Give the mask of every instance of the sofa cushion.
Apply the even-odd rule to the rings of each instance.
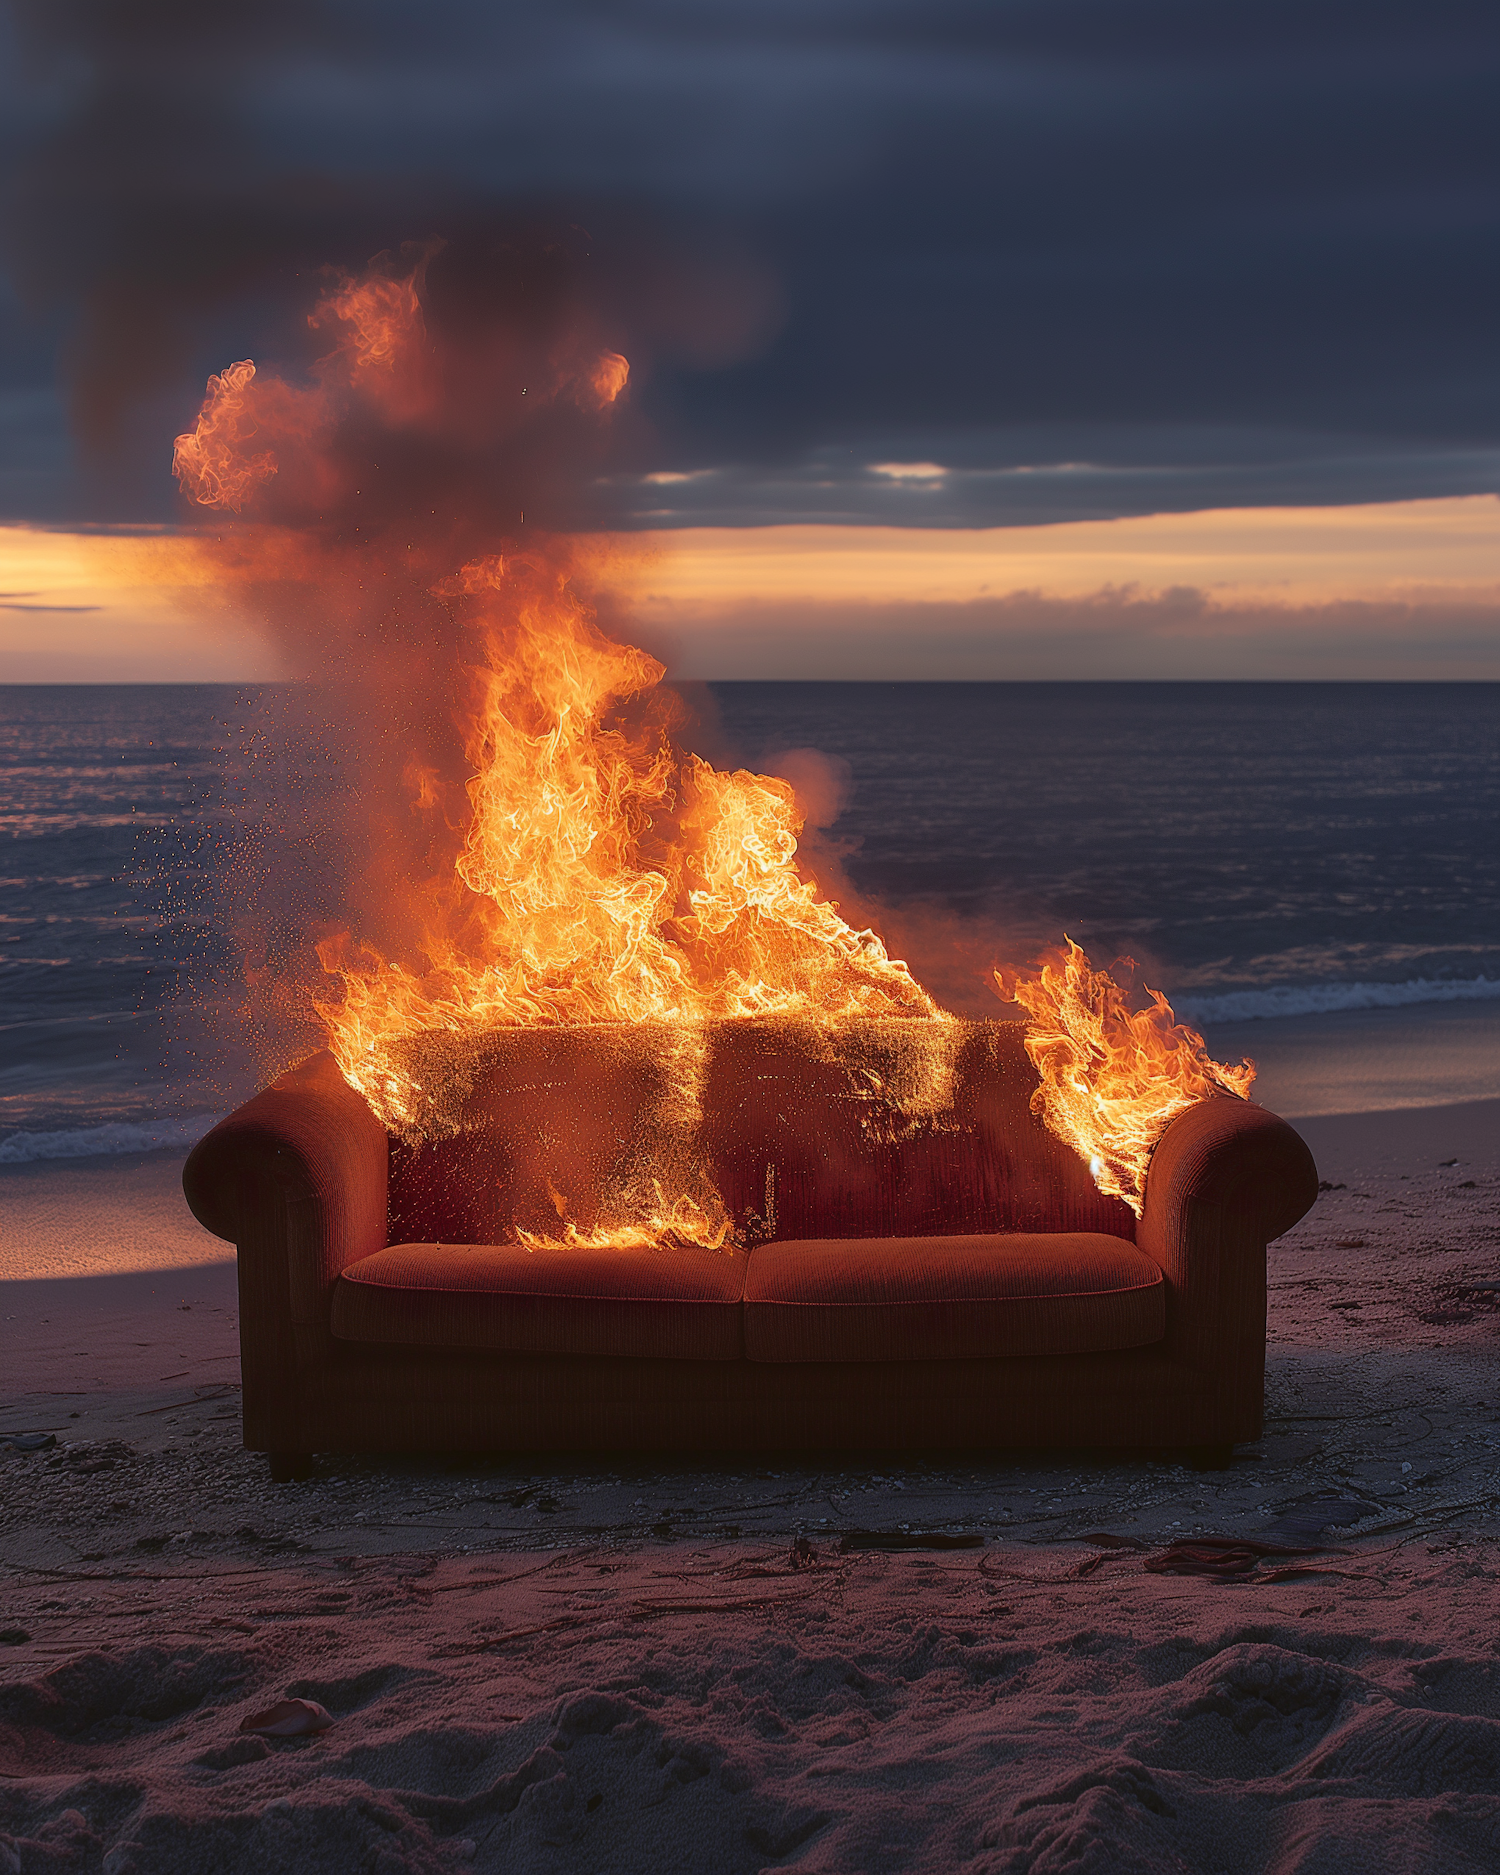
[[[745,1289],[745,1349],[750,1360],[779,1363],[965,1359],[1082,1353],[1146,1345],[1164,1337],[1165,1290],[1160,1268],[1130,1242],[1096,1232],[774,1242],[752,1251]]]
[[[665,1248],[596,1250],[569,1246],[530,1251],[519,1245],[451,1245],[415,1243],[392,1246],[345,1267],[335,1285],[331,1323],[334,1336],[349,1341],[555,1355],[728,1361],[744,1356],[741,1301],[747,1262],[744,1253]]]

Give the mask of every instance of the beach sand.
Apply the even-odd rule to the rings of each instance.
[[[181,1209],[172,1155],[0,1173],[4,1432],[51,1432],[57,1446],[0,1455],[0,1872],[370,1869],[1183,1871],[1491,1870],[1500,1865],[1500,1477],[1500,1166],[1500,1101],[1299,1120],[1328,1186],[1310,1216],[1272,1249],[1266,1435],[1222,1474],[1189,1472],[1174,1454],[1040,1454],[961,1462],[675,1465],[321,1459],[310,1483],[279,1487],[238,1443],[233,1262]],[[1314,1554],[1266,1558],[1249,1582],[1152,1573],[1147,1560],[1190,1533],[1267,1537]],[[271,1742],[238,1734],[241,1717],[286,1695],[320,1701],[336,1722],[319,1736]],[[982,1536],[977,1550],[839,1553],[841,1532],[902,1529]]]

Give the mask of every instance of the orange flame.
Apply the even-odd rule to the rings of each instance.
[[[465,891],[456,919],[449,899],[421,938],[422,975],[335,942],[319,952],[342,994],[319,1008],[340,1067],[390,1125],[421,1128],[425,1111],[390,1063],[390,1043],[437,1030],[480,1033],[493,1028],[803,1015],[830,1023],[868,1014],[943,1019],[936,1006],[872,931],[855,932],[795,869],[800,817],[788,783],[739,771],[728,775],[674,746],[659,712],[632,730],[618,716],[620,705],[650,697],[665,671],[654,659],[604,637],[565,576],[529,557],[472,563],[447,588],[466,599],[477,689],[468,742],[470,822],[455,871]]]
[[[358,282],[345,278],[338,290],[322,301],[308,322],[315,328],[330,322],[349,328],[343,344],[351,355],[355,372],[394,372],[410,345],[421,336],[423,326],[417,289],[417,272],[401,280],[377,275]]]
[[[268,450],[256,451],[250,446],[257,430],[250,412],[250,388],[256,375],[254,363],[245,359],[210,377],[195,429],[175,438],[172,467],[180,484],[200,505],[240,512],[253,489],[278,473],[277,455]]]
[[[695,1146],[710,1023],[769,1017],[815,1022],[833,1037],[870,1018],[914,1022],[912,1058],[926,1063],[891,1104],[902,1113],[936,1112],[952,1022],[873,931],[854,929],[797,865],[802,816],[787,781],[716,768],[673,742],[674,704],[655,659],[603,633],[583,591],[597,548],[541,535],[528,552],[484,552],[466,481],[477,442],[496,428],[520,438],[563,398],[606,420],[630,380],[628,360],[582,334],[537,349],[501,332],[455,358],[430,336],[422,296],[434,243],[398,278],[386,259],[330,290],[310,318],[335,344],[302,386],[239,362],[211,379],[195,428],[177,439],[173,465],[185,494],[205,508],[257,512],[272,524],[215,539],[216,566],[285,606],[288,620],[315,614],[334,649],[407,715],[409,680],[429,714],[448,714],[452,695],[425,670],[434,641],[470,687],[460,714],[467,790],[412,748],[400,766],[412,820],[432,835],[395,937],[381,946],[344,932],[317,947],[328,987],[314,1003],[339,1067],[390,1129],[416,1140],[462,1126],[465,1065],[498,1030],[606,1025],[627,1032],[654,1088],[635,1147],[588,1192],[554,1193],[559,1230],[521,1232],[526,1244],[727,1243],[731,1226]],[[1090,1161],[1100,1188],[1138,1205],[1148,1154],[1171,1115],[1205,1094],[1248,1091],[1254,1068],[1219,1068],[1158,995],[1142,1015],[1074,946],[1008,991],[1031,1015],[1027,1047],[1042,1076],[1035,1110]],[[397,480],[371,486],[397,439],[453,472],[444,515]],[[384,441],[370,450],[372,413]]]
[[[391,1129],[421,1138],[449,1127],[442,1077],[425,1074],[409,1046],[438,1032],[476,1039],[494,1029],[588,1024],[681,1025],[687,1032],[670,1065],[668,1094],[652,1117],[659,1153],[688,1162],[707,1045],[690,1037],[711,1019],[792,1014],[830,1025],[866,1014],[948,1020],[872,931],[854,932],[795,870],[800,819],[789,784],[740,772],[724,774],[672,744],[661,712],[629,727],[620,707],[649,699],[665,671],[644,653],[605,639],[565,577],[536,558],[473,562],[445,586],[464,606],[477,690],[468,739],[470,824],[455,869],[461,891],[433,901],[416,970],[339,939],[320,946],[319,957],[340,993],[317,1006],[341,1071]],[[617,1213],[586,1229],[565,1219],[562,1237],[522,1232],[522,1241],[623,1246],[674,1239],[720,1248],[730,1223],[704,1175],[689,1189],[665,1194],[660,1179],[638,1180],[616,1194]]]
[[[585,1230],[564,1216],[561,1237],[518,1227],[516,1238],[530,1250],[562,1246],[595,1249],[630,1249],[677,1243],[718,1251],[735,1238],[728,1215],[713,1199],[705,1206],[686,1193],[668,1201],[659,1180],[650,1180],[650,1194],[630,1221]]]
[[[629,362],[619,353],[605,352],[597,360],[587,375],[587,384],[600,408],[614,404],[625,388],[629,375]]]
[[[1212,1061],[1200,1034],[1176,1020],[1163,993],[1149,990],[1150,1008],[1132,1012],[1125,992],[1106,972],[1093,970],[1083,949],[1067,938],[1066,949],[1044,959],[1031,979],[995,972],[1001,995],[1022,1005],[1030,1018],[1024,1045],[1041,1078],[1031,1109],[1087,1160],[1100,1191],[1123,1198],[1139,1217],[1150,1155],[1173,1116],[1206,1097],[1224,1094],[1247,1097],[1256,1075],[1255,1065],[1247,1060],[1234,1067]]]
[[[528,554],[487,554],[444,574],[442,521],[393,553],[372,506],[363,466],[372,453],[335,446],[346,411],[365,423],[372,409],[390,430],[473,437],[472,399],[456,411],[423,316],[421,288],[431,249],[400,279],[381,262],[362,281],[340,280],[311,315],[336,343],[303,387],[239,364],[212,382],[195,430],[178,440],[174,461],[184,492],[203,506],[239,510],[260,493],[271,513],[302,517],[254,537],[236,571],[266,588],[301,577],[326,584],[326,617],[370,619],[378,636],[357,651],[382,663],[389,616],[358,597],[399,575],[405,610],[439,601],[457,665],[470,676],[463,748],[470,768],[461,836],[448,873],[416,891],[399,955],[343,933],[317,947],[331,989],[314,1004],[339,1067],[392,1130],[421,1139],[461,1125],[452,1052],[505,1028],[628,1025],[655,1054],[654,1103],[644,1119],[654,1163],[614,1173],[612,1189],[576,1194],[576,1214],[559,1213],[563,1243],[726,1242],[729,1220],[692,1146],[707,1055],[704,1025],[716,1019],[794,1015],[831,1027],[861,1015],[949,1021],[873,932],[853,930],[796,866],[801,817],[787,782],[716,769],[675,745],[662,665],[601,632],[576,583],[589,551],[544,539]],[[628,360],[580,341],[555,345],[538,376],[527,366],[528,414],[563,395],[606,413],[628,384]],[[413,811],[441,829],[455,819],[443,777],[413,751],[402,768]],[[499,346],[479,361],[495,384],[521,373]]]

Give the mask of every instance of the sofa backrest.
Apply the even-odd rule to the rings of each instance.
[[[561,1212],[586,1225],[599,1192],[658,1175],[668,1194],[712,1180],[739,1233],[749,1241],[1010,1231],[1101,1231],[1133,1240],[1135,1219],[1123,1202],[1100,1195],[1083,1161],[1028,1110],[1036,1079],[1017,1024],[873,1021],[827,1031],[810,1025],[772,1022],[724,1023],[686,1037],[680,1031],[613,1028],[517,1031],[495,1037],[478,1063],[466,1056],[459,1133],[414,1147],[393,1138],[390,1149],[389,1241],[499,1242],[520,1227],[555,1231]]]

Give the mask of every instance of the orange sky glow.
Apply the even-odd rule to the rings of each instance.
[[[1214,511],[1035,527],[959,530],[810,526],[685,530],[633,537],[620,584],[648,644],[680,675],[701,678],[1443,677],[1500,679],[1500,498],[1482,496],[1356,507]],[[83,533],[0,527],[0,682],[258,681],[287,675],[246,618],[191,581],[169,533]]]

